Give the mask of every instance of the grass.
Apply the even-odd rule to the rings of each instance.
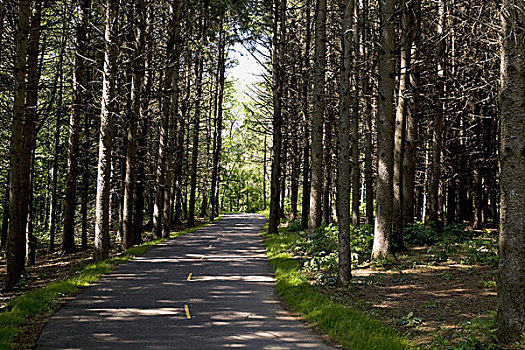
[[[275,273],[277,284],[277,290],[290,307],[301,314],[305,319],[327,334],[346,348],[354,350],[391,350],[412,349],[410,343],[399,335],[396,330],[375,319],[368,315],[331,300],[326,296],[316,291],[307,281],[302,278],[300,262],[289,254],[300,237],[297,233],[274,235],[263,233],[267,250],[268,257]]]
[[[154,246],[169,239],[160,239],[143,244],[129,249],[119,255],[103,261],[87,266],[75,276],[64,280],[58,281],[19,297],[13,300],[9,303],[4,311],[0,313],[0,349],[8,349],[14,346],[14,341],[16,336],[21,333],[23,326],[30,324],[32,319],[45,316],[50,316],[65,302],[67,297],[71,297],[76,295],[84,288],[97,281],[105,275],[112,271],[116,266],[129,262],[135,258],[144,254]],[[223,218],[219,217],[209,223],[197,226],[180,232],[172,233],[169,240],[198,230]]]

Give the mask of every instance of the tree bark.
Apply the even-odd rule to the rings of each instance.
[[[305,5],[306,17],[305,47],[302,62],[303,66],[302,95],[302,105],[304,125],[303,148],[303,173],[302,186],[303,190],[302,195],[301,222],[301,228],[305,231],[308,227],[308,221],[310,206],[310,124],[309,101],[309,91],[310,81],[309,77],[310,65],[311,24],[311,14],[310,10],[311,4],[311,0],[307,0]]]
[[[377,184],[376,215],[372,258],[387,257],[391,252],[392,227],[393,173],[393,105],[394,79],[394,59],[393,55],[394,49],[394,0],[379,0],[380,14],[380,48],[378,73],[379,71],[377,113],[377,146],[378,160],[377,167],[378,171]]]
[[[394,161],[393,184],[393,238],[397,251],[406,251],[407,249],[403,240],[404,216],[404,186],[405,171],[404,166],[407,122],[408,114],[411,114],[409,103],[410,87],[411,53],[414,29],[413,1],[402,0],[402,6],[400,38],[401,43],[400,54],[400,71],[397,102],[395,128]]]
[[[353,28],[355,0],[347,0],[343,6],[342,28],[341,39],[342,54],[341,61],[341,74],[339,90],[339,104],[337,169],[337,217],[339,226],[338,245],[338,251],[339,255],[338,268],[337,283],[342,286],[349,285],[351,278],[351,262],[350,239],[351,220],[350,213],[350,174],[351,170],[350,157],[350,141],[351,115],[350,111],[351,105],[351,93],[352,73],[354,68],[352,60],[353,56],[352,32]]]
[[[7,270],[5,282],[5,290],[11,290],[18,282],[24,269],[25,249],[25,240],[26,218],[23,214],[23,207],[27,207],[27,202],[23,201],[22,192],[23,180],[23,161],[25,150],[23,149],[24,135],[24,120],[26,95],[27,55],[29,28],[29,20],[31,9],[31,0],[21,0],[18,4],[18,19],[15,37],[14,88],[13,117],[11,131],[10,172],[10,193],[9,222],[6,251],[6,260]]]
[[[201,113],[202,106],[201,102],[203,90],[203,81],[204,57],[201,49],[198,55],[195,70],[196,68],[196,95],[195,110],[193,128],[192,153],[191,162],[190,187],[190,193],[188,215],[188,227],[195,227],[195,215],[196,195],[199,148],[199,137]],[[200,38],[204,43],[206,40],[206,29],[205,25],[202,21],[200,24]]]
[[[405,173],[403,179],[403,207],[404,223],[406,224],[414,222],[415,213],[416,197],[415,189],[416,183],[417,151],[416,146],[419,136],[418,120],[419,112],[419,70],[418,56],[419,58],[419,45],[421,33],[421,0],[416,0],[410,9],[412,10],[414,23],[412,27],[413,33],[413,40],[411,51],[411,61],[409,73],[410,77],[409,84],[409,107],[407,110],[406,121],[405,152],[404,156],[405,160],[404,167]]]
[[[284,74],[283,67],[285,56],[284,47],[284,43],[286,39],[286,16],[287,0],[274,0],[273,46],[272,58],[273,72],[273,126],[273,135],[272,148],[273,154],[271,174],[270,216],[268,229],[268,233],[273,234],[278,234],[278,228],[280,224],[280,186],[281,164],[282,138],[282,102],[284,86]]]
[[[116,60],[118,52],[117,33],[119,2],[118,0],[106,0],[106,17],[104,61],[101,108],[99,150],[98,165],[97,186],[95,228],[95,240],[94,261],[100,261],[106,259],[109,253],[109,228],[110,203],[109,199],[111,183],[111,160],[113,128],[113,121],[115,90],[116,70]]]
[[[501,87],[500,96],[501,100],[500,139],[500,173],[501,195],[499,255],[498,288],[498,308],[496,320],[498,327],[498,338],[506,343],[520,340],[525,332],[525,253],[525,226],[523,213],[525,212],[525,106],[523,102],[525,98],[525,59],[523,55],[525,51],[525,30],[522,25],[525,21],[525,3],[521,0],[503,0],[501,15],[502,20]]]
[[[131,103],[128,124],[126,157],[124,190],[122,232],[121,246],[123,250],[127,250],[133,246],[133,214],[135,186],[135,171],[137,143],[137,130],[140,111],[142,92],[142,82],[144,75],[145,54],[144,56],[145,46],[146,8],[148,4],[143,0],[139,0],[133,4],[134,8],[132,19],[134,24],[133,32],[134,36],[134,50],[132,62]]]
[[[71,111],[69,125],[68,160],[67,181],[65,197],[65,206],[64,227],[62,249],[62,253],[72,253],[76,251],[74,239],[75,224],[76,200],[78,169],[79,136],[80,130],[80,122],[82,115],[86,111],[85,104],[86,97],[84,92],[87,88],[87,81],[85,71],[85,57],[87,57],[87,29],[89,25],[89,10],[91,6],[91,0],[81,0],[79,5],[80,7],[79,16],[77,24],[77,33],[75,62],[75,66],[73,78],[73,93]]]
[[[225,85],[225,51],[226,41],[225,32],[222,25],[219,36],[219,79],[218,83],[219,85],[218,94],[217,111],[214,140],[213,155],[213,164],[211,184],[211,196],[210,200],[211,204],[211,210],[210,217],[212,220],[219,215],[219,202],[220,180],[220,163],[222,151],[223,112],[224,89]]]
[[[432,223],[437,230],[441,226],[440,221],[439,194],[441,170],[441,152],[443,135],[444,111],[444,103],[443,103],[445,88],[445,70],[444,66],[445,44],[444,30],[445,20],[445,5],[444,0],[439,0],[438,5],[438,23],[437,28],[438,42],[436,48],[436,58],[438,62],[437,71],[437,90],[438,94],[436,102],[436,111],[433,122],[432,133],[432,159],[430,167],[429,182],[429,189],[427,197],[425,221]]]
[[[314,83],[313,89],[314,109],[312,114],[311,135],[312,139],[311,148],[312,152],[311,165],[311,183],[309,223],[308,228],[309,235],[313,236],[316,228],[320,226],[321,222],[321,206],[323,175],[323,125],[325,104],[323,95],[324,93],[325,75],[326,59],[326,24],[327,0],[317,0],[316,4],[315,23],[315,42],[314,65],[313,69]]]

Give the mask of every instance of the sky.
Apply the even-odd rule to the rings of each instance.
[[[246,49],[240,43],[236,43],[230,53],[231,58],[238,60],[238,65],[228,70],[227,75],[236,79],[238,83],[238,89],[246,92],[249,87],[261,79],[259,76],[264,70]]]

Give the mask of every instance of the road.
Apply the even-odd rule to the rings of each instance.
[[[187,235],[162,243],[132,262],[119,266],[116,270],[85,290],[55,314],[46,325],[37,343],[37,349],[209,349],[232,348],[259,349],[331,349],[299,319],[283,309],[274,294],[274,278],[266,256],[263,242],[259,235],[266,218],[260,215],[236,214],[227,216],[217,223]]]

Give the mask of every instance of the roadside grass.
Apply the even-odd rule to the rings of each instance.
[[[221,215],[213,221],[178,232],[171,233],[170,238],[151,241],[129,249],[119,255],[97,263],[89,265],[82,270],[75,276],[64,280],[58,281],[19,297],[11,301],[0,315],[0,349],[9,349],[15,346],[14,341],[17,335],[22,334],[24,326],[30,325],[32,320],[41,317],[49,317],[63,304],[67,301],[67,298],[72,297],[80,293],[82,289],[97,281],[110,272],[117,266],[128,262],[139,256],[144,254],[156,245],[163,242],[198,230],[222,219]]]
[[[279,235],[267,235],[266,230],[261,234],[265,240],[268,258],[273,268],[277,284],[277,290],[290,307],[301,314],[305,319],[327,334],[346,348],[354,350],[390,350],[413,349],[412,345],[400,336],[395,329],[363,313],[331,300],[326,296],[316,291],[301,275],[301,266],[300,261],[296,259],[289,253],[301,238],[299,234],[295,233],[283,232]]]

